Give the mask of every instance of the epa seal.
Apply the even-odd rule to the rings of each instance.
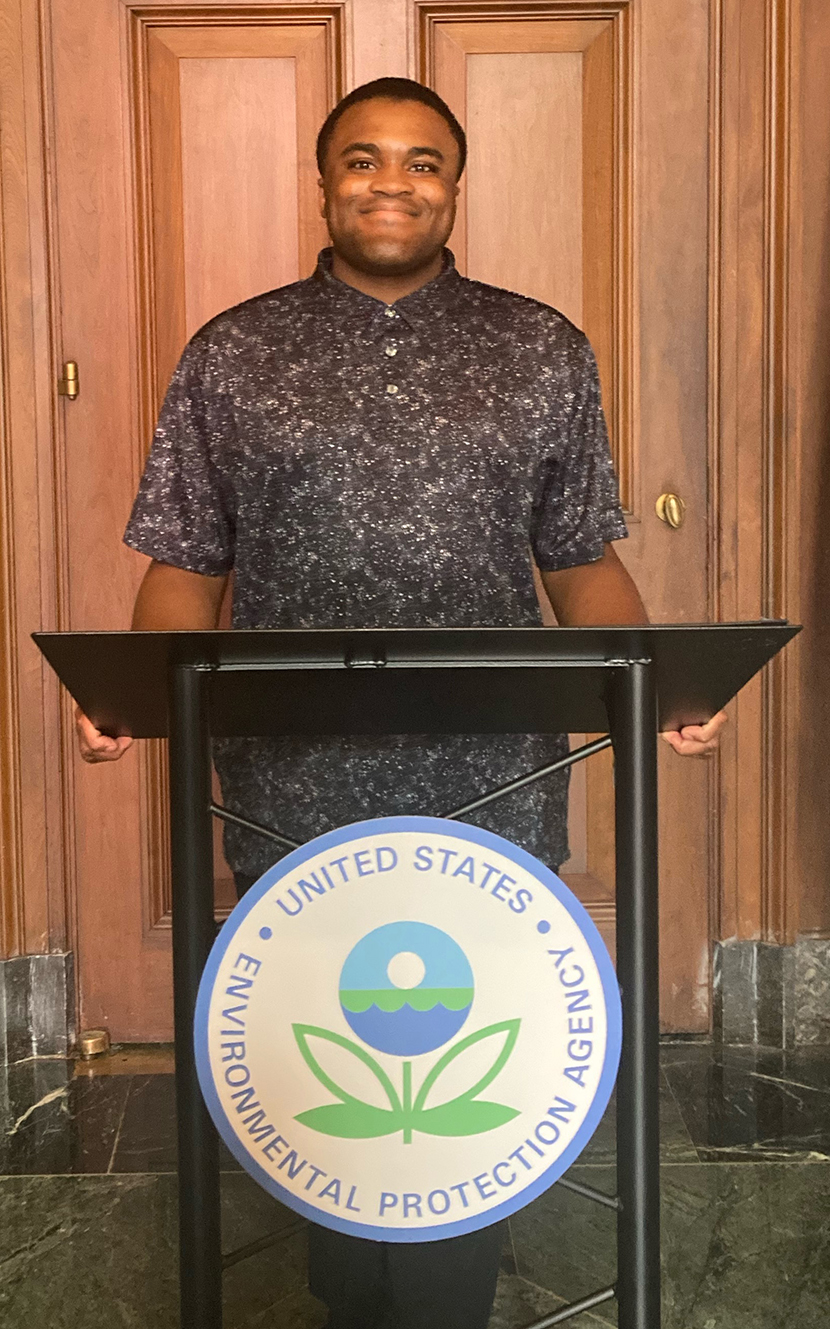
[[[425,817],[392,817],[359,823],[325,834],[280,860],[240,901],[216,941],[201,982],[195,1025],[197,1065],[204,1098],[221,1135],[242,1166],[270,1193],[310,1220],[352,1235],[396,1242],[435,1240],[482,1228],[516,1211],[556,1181],[584,1148],[605,1109],[616,1076],[621,1038],[620,998],[610,958],[593,923],[563,882],[540,862],[499,836],[466,824]]]

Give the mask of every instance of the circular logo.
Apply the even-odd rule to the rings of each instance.
[[[347,956],[340,979],[340,1002],[346,1021],[363,1042],[380,1051],[401,1056],[414,1056],[435,1050],[459,1032],[470,1011],[474,991],[472,971],[463,950],[445,931],[427,924],[409,921],[383,925],[364,936]]]
[[[278,862],[240,901],[215,943],[201,982],[195,1025],[197,1067],[205,1101],[224,1140],[245,1169],[282,1202],[313,1221],[353,1235],[395,1242],[434,1240],[482,1228],[516,1211],[553,1183],[582,1151],[603,1113],[616,1077],[621,1035],[619,996],[611,961],[591,919],[562,881],[537,860],[500,837],[472,826],[426,817],[395,817],[363,822],[323,835]]]

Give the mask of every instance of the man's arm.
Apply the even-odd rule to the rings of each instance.
[[[605,544],[602,558],[593,562],[557,571],[541,572],[542,580],[560,627],[588,626],[619,626],[647,624],[649,620],[635,583],[610,544]]]
[[[541,572],[542,580],[560,626],[588,626],[635,625],[648,623],[648,616],[635,584],[610,544],[606,544],[602,558],[594,562],[558,571]],[[722,710],[704,725],[684,727],[682,731],[667,731],[661,735],[679,755],[699,756],[707,754],[717,748],[719,731],[728,718]]]
[[[213,577],[194,573],[153,561],[147,569],[136,599],[131,627],[136,631],[210,630],[216,628],[228,576]],[[133,742],[129,737],[112,738],[100,733],[80,709],[75,709],[76,728],[81,756],[89,763],[118,760]]]

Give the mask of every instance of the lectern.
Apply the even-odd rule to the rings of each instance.
[[[555,1325],[617,1296],[620,1329],[660,1329],[658,1046],[657,731],[704,721],[729,701],[799,630],[783,622],[689,626],[579,629],[436,629],[37,634],[36,642],[85,713],[107,734],[169,738],[173,898],[173,949],[178,1127],[182,1329],[221,1329],[222,1277],[218,1140],[197,1086],[193,1045],[193,1016],[200,976],[214,938],[212,814],[239,821],[288,849],[295,843],[276,828],[258,826],[211,804],[210,745],[211,736],[577,732],[610,730],[610,734],[497,790],[471,790],[471,801],[441,814],[457,818],[610,745],[614,745],[617,909],[617,970],[623,1006],[623,1046],[618,1080],[616,1197],[559,1180],[618,1212],[618,1281],[538,1321],[532,1329]]]

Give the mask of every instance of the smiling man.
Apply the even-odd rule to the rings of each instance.
[[[531,550],[558,620],[564,626],[645,622],[643,603],[611,544],[626,535],[608,450],[594,357],[583,334],[543,303],[460,277],[447,249],[466,152],[464,132],[440,97],[408,79],[382,79],[353,91],[330,114],[317,140],[323,213],[332,239],[311,278],[245,302],[214,319],[190,341],[171,384],[125,539],[152,559],[137,599],[133,626],[145,630],[215,628],[228,576],[235,571],[233,621],[237,627],[533,626],[541,621],[532,576]],[[226,804],[303,842],[331,827],[377,814],[438,814],[565,752],[564,736],[463,736],[231,741],[215,745]],[[493,1299],[502,1237],[497,1227],[442,1242],[389,1246],[311,1228],[311,1288],[330,1306],[330,1329],[485,1329]],[[503,800],[478,820],[556,867],[566,858],[567,782],[562,776]],[[237,828],[226,828],[226,852],[242,892],[270,865],[273,849]],[[131,741],[107,739],[78,715],[81,754],[90,762],[117,759]],[[683,754],[712,749],[723,716],[667,738]]]

